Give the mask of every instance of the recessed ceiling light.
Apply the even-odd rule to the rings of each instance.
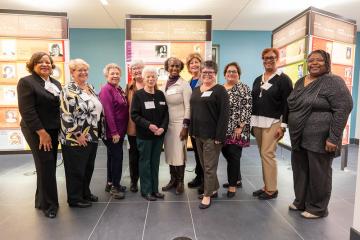
[[[108,1],[106,0],[100,0],[100,2],[104,5],[108,5]]]

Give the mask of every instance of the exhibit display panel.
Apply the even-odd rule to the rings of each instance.
[[[204,60],[208,60],[212,59],[211,26],[212,21],[209,15],[194,16],[186,15],[128,15],[126,19],[126,29],[125,56],[127,80],[131,82],[131,75],[129,70],[129,66],[133,60],[142,60],[144,64],[156,67],[158,74],[158,84],[159,88],[167,79],[168,75],[164,68],[164,63],[167,58],[172,57],[177,57],[185,63],[188,55],[195,52],[200,54]],[[185,67],[179,75],[186,80],[190,80],[191,76]]]
[[[331,57],[331,72],[342,77],[350,92],[352,91],[354,70],[356,34],[356,22],[331,13],[310,7],[285,23],[273,31],[272,38],[272,46],[278,48],[280,53],[279,68],[291,78],[293,85],[299,79],[307,74],[306,63],[306,59],[309,53],[314,50],[321,49],[327,51]],[[350,116],[343,134],[342,144],[346,145],[350,143]],[[281,144],[286,147],[291,148],[290,138],[287,131],[284,137],[281,141]]]
[[[62,85],[69,80],[69,72],[64,70],[68,68],[69,56],[68,23],[67,13],[57,13],[9,10],[0,10],[0,151],[17,151],[30,150],[20,130],[20,123],[21,117],[18,110],[17,93],[16,87],[19,79],[30,74],[26,68],[26,63],[31,57],[33,53],[40,51],[49,53],[52,57],[56,66],[52,73],[52,77],[58,80]]]

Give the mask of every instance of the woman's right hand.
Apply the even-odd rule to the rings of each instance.
[[[51,138],[49,134],[47,133],[45,129],[41,129],[35,132],[39,135],[39,149],[40,151],[42,147],[44,147],[44,151],[50,151],[52,148]]]
[[[158,128],[156,125],[152,124],[149,125],[149,130],[153,132],[155,134],[157,132]]]
[[[112,139],[113,143],[118,143],[120,139],[120,135],[119,134],[115,134],[117,135],[112,136]]]
[[[87,145],[87,141],[85,136],[82,132],[79,136],[76,136],[76,139],[79,145],[82,146],[86,147]]]

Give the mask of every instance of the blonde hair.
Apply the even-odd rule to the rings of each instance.
[[[147,66],[143,69],[142,74],[143,79],[145,76],[145,74],[149,73],[153,73],[156,77],[157,79],[158,77],[157,69],[155,67],[149,66]]]
[[[119,70],[121,76],[122,69],[121,71],[121,69],[117,64],[113,63],[110,63],[108,64],[104,67],[103,72],[104,76],[107,77],[109,73],[110,69],[115,69]]]
[[[74,59],[70,60],[69,64],[69,68],[70,72],[74,72],[75,71],[77,67],[82,66],[86,66],[87,69],[89,69],[89,65],[85,60],[78,58],[76,59]]]

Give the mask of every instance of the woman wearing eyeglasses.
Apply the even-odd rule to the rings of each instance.
[[[302,211],[301,215],[305,218],[316,218],[328,216],[328,204],[330,199],[332,182],[332,170],[331,166],[334,157],[339,155],[341,147],[342,133],[345,127],[347,120],[352,108],[352,98],[350,93],[343,80],[338,76],[331,74],[331,66],[330,55],[326,52],[322,50],[316,50],[309,54],[307,61],[307,67],[309,74],[297,81],[294,90],[290,95],[288,99],[289,109],[289,129],[292,148],[292,154],[291,159],[293,172],[295,199],[289,207],[290,210]]]
[[[291,80],[287,75],[278,70],[277,65],[279,57],[279,51],[274,48],[265,48],[262,53],[263,66],[265,70],[263,74],[256,78],[253,84],[252,95],[253,104],[252,109],[251,124],[253,133],[256,139],[261,158],[264,186],[260,189],[253,192],[253,196],[257,197],[261,200],[264,200],[276,198],[278,194],[277,183],[277,162],[275,158],[275,153],[278,141],[282,138],[287,127],[288,111],[287,99],[293,88]]]
[[[228,188],[227,197],[231,198],[235,196],[237,186],[238,187],[242,187],[240,165],[240,160],[242,153],[242,148],[250,146],[250,122],[252,106],[252,101],[250,88],[245,84],[240,81],[241,70],[239,65],[235,62],[231,62],[225,66],[224,71],[226,82],[224,86],[229,96],[229,100],[230,104],[229,121],[227,128],[225,144],[222,149],[222,153],[227,161],[227,167],[228,183],[223,186]]]
[[[229,98],[225,88],[223,86],[216,83],[216,76],[218,68],[216,63],[212,61],[204,61],[201,66],[201,77],[202,85],[194,89],[191,96],[190,105],[191,110],[190,133],[196,140],[196,144],[204,174],[204,194],[198,197],[202,200],[199,206],[200,209],[205,209],[211,206],[211,198],[217,197],[217,191],[219,187],[219,183],[217,177],[217,170],[219,155],[226,138],[226,131],[229,119]]]

